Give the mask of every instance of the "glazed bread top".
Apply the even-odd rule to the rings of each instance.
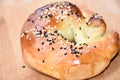
[[[75,6],[75,5],[68,2],[58,2],[50,4],[49,4],[38,9],[32,14],[30,15],[28,19],[25,23],[22,29],[21,36],[21,40],[23,55],[27,63],[34,68],[44,73],[56,78],[66,80],[71,80],[86,79],[94,76],[98,74],[104,70],[108,65],[110,61],[115,55],[118,52],[119,48],[119,37],[117,32],[113,31],[106,31],[106,24],[102,18],[102,17],[97,15],[97,14],[90,15],[87,12],[82,13],[79,8]],[[87,16],[83,15],[85,13]]]

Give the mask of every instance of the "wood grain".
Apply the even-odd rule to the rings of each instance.
[[[0,0],[0,80],[56,80],[52,78],[36,71],[27,66],[24,62],[21,51],[20,42],[20,32],[23,24],[29,15],[36,9],[42,6],[52,2],[61,1],[59,0]],[[68,0],[71,2],[77,5],[79,8],[82,7],[86,8],[94,12],[96,12],[100,14],[98,15],[102,15],[105,20],[106,24],[107,22],[108,29],[113,29],[119,32],[120,34],[120,1],[118,0],[98,0],[100,1],[94,0],[78,0],[72,1],[74,0]],[[97,76],[89,80],[120,80],[120,75],[119,77],[120,71],[120,55],[118,52],[118,54],[112,61],[110,65],[104,72]],[[25,66],[25,68],[21,67],[24,66]]]

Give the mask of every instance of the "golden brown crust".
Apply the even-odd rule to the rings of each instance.
[[[31,15],[25,23],[22,29],[21,36],[21,43],[23,55],[26,62],[31,66],[39,71],[56,78],[58,79],[67,80],[75,80],[86,79],[94,76],[98,74],[104,70],[108,65],[109,64],[111,59],[115,56],[119,49],[119,38],[118,33],[114,31],[108,32],[106,32],[106,25],[104,21],[100,16],[94,15],[88,20],[87,19],[89,18],[85,18],[79,9],[74,5],[68,2],[61,2],[59,3],[53,3],[38,9]],[[87,25],[86,23],[87,20]]]

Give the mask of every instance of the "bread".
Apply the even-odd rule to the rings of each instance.
[[[119,50],[119,34],[115,31],[110,31],[106,30],[107,27],[105,22],[102,18],[102,17],[97,14],[92,14],[88,12],[83,11],[83,14],[77,6],[69,2],[55,2],[42,7],[38,9],[33,13],[32,13],[24,24],[21,33],[21,44],[23,56],[27,64],[34,68],[35,69],[43,73],[58,79],[63,80],[78,80],[87,79],[92,77],[102,72],[109,64],[112,58],[116,55]]]

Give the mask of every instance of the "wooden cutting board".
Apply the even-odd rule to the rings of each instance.
[[[21,51],[20,42],[20,32],[23,24],[29,15],[36,9],[51,2],[59,1],[61,0],[0,0],[0,80],[57,80],[50,77],[36,71],[27,66],[24,62]],[[79,8],[82,7],[86,8],[94,12],[100,13],[98,14],[101,15],[102,15],[106,22],[109,29],[113,29],[119,32],[120,34],[120,0],[88,0],[68,0],[71,2],[77,5]],[[113,60],[110,65],[104,72],[97,76],[89,80],[120,80],[120,55],[118,52],[118,54]],[[25,65],[25,69],[24,67]]]

